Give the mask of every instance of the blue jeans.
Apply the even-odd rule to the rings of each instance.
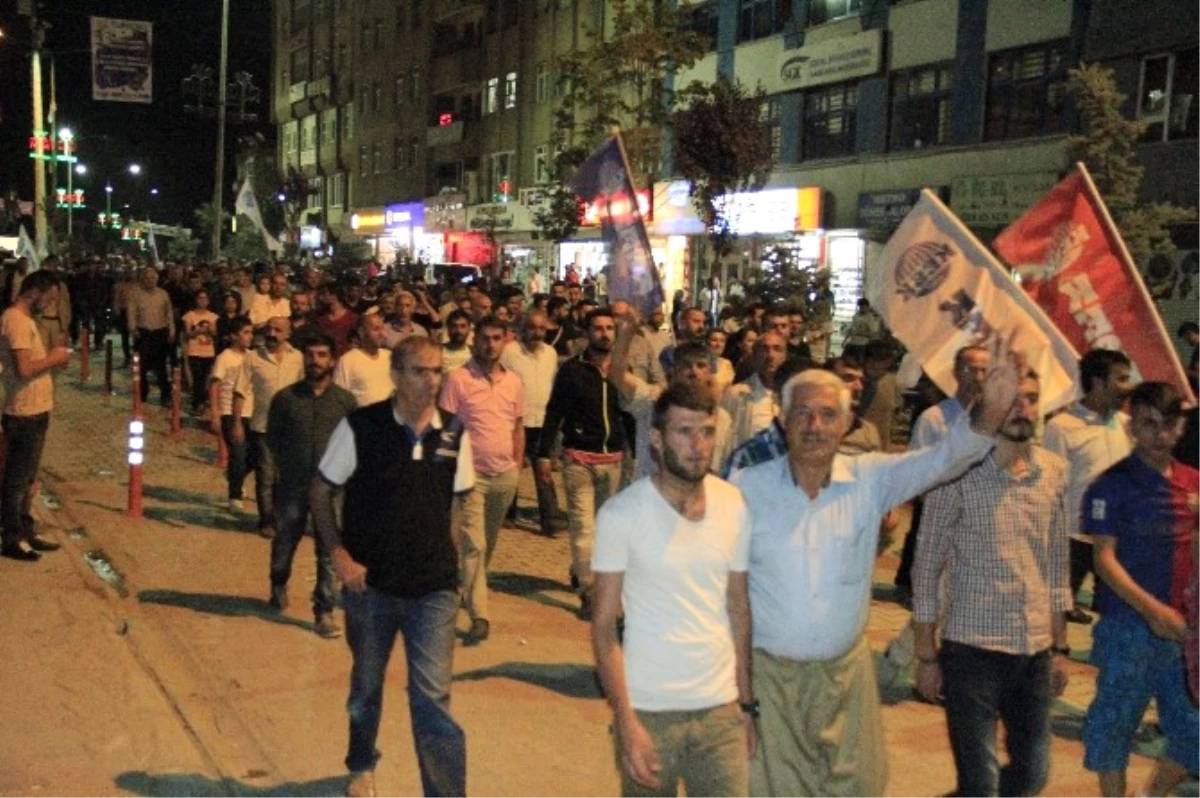
[[[243,429],[247,433],[242,442],[238,443],[233,440],[233,431],[234,417],[230,415],[221,415],[221,429],[228,451],[227,479],[228,487],[228,499],[242,500],[244,483],[247,474],[249,458],[248,439],[248,418],[242,418]]]
[[[349,751],[345,762],[349,771],[372,771],[380,755],[375,746],[380,722],[385,673],[397,633],[402,634],[407,662],[409,707],[415,747],[425,795],[466,795],[466,742],[465,733],[449,712],[456,616],[460,599],[454,591],[439,591],[414,599],[395,597],[368,587],[362,592],[343,591],[347,638],[353,657],[350,698],[348,704],[350,718]]]
[[[946,718],[958,779],[957,796],[1003,796],[1036,795],[1047,781],[1049,765],[1051,683],[1050,656],[1048,651],[1026,656],[991,651],[944,640],[940,655]],[[1000,769],[996,754],[996,721],[1004,722],[1009,763]]]
[[[5,414],[0,421],[4,435],[5,458],[3,462],[3,480],[0,489],[0,522],[3,526],[2,538],[5,545],[14,545],[35,535],[30,512],[33,485],[36,479],[49,425],[50,412],[35,415],[25,416]]]
[[[274,497],[275,505],[274,511],[278,527],[277,531],[271,542],[270,583],[274,586],[282,586],[288,583],[296,550],[305,533],[309,510],[308,495],[306,491],[284,491],[276,489]],[[317,617],[332,613],[335,601],[335,578],[330,553],[326,551],[320,535],[313,535],[317,565],[316,582],[312,598],[314,613]]]

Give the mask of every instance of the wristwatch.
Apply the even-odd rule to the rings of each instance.
[[[752,718],[757,719],[760,715],[760,703],[757,699],[753,699],[747,702],[739,702],[739,707],[742,712],[748,715]]]

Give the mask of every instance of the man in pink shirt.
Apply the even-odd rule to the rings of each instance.
[[[487,571],[501,525],[516,493],[525,446],[524,414],[525,404],[523,384],[516,374],[505,369],[499,361],[506,342],[504,324],[490,315],[476,323],[472,355],[467,364],[446,374],[440,400],[441,407],[461,419],[470,436],[476,477],[475,486],[465,498],[461,521],[463,534],[460,555],[465,604],[472,623],[465,644],[476,645],[489,635]]]

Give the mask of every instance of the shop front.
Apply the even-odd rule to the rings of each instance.
[[[490,240],[486,232],[470,229],[466,194],[442,194],[425,200],[423,204],[424,220],[424,230],[422,236],[415,242],[419,258],[427,263],[462,263],[488,267],[494,262],[496,249],[494,242]]]

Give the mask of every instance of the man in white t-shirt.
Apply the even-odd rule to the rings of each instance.
[[[750,634],[748,577],[750,515],[738,490],[709,473],[716,430],[716,406],[712,393],[684,383],[675,383],[656,401],[651,435],[654,454],[660,466],[650,478],[638,480],[603,505],[598,515],[592,567],[594,572],[592,638],[600,679],[614,715],[615,742],[620,763],[623,794],[675,795],[681,779],[688,795],[748,795],[749,783],[748,759],[756,744],[754,721],[757,711],[750,684]],[[618,638],[617,621],[623,606],[626,619],[624,643]]]
[[[277,473],[273,454],[267,443],[267,423],[272,400],[278,392],[304,378],[304,356],[290,344],[291,323],[287,315],[270,318],[262,329],[263,345],[247,354],[247,364],[254,400],[254,410],[249,423],[248,444],[248,456],[255,475],[255,486],[258,521],[257,531],[260,536],[270,538],[274,536],[276,528],[274,489]]]
[[[232,328],[230,345],[219,354],[213,366],[210,382],[217,386],[216,400],[213,404],[213,431],[224,438],[228,451],[227,473],[229,510],[239,516],[243,511],[243,488],[248,466],[247,426],[254,411],[254,394],[247,361],[247,354],[252,343],[254,333],[252,324],[246,316],[237,318]]]
[[[363,314],[359,320],[359,346],[344,353],[339,359],[333,375],[333,383],[351,392],[360,408],[389,399],[394,389],[390,374],[390,352],[383,349],[385,337],[385,327],[382,315],[377,312]]]

